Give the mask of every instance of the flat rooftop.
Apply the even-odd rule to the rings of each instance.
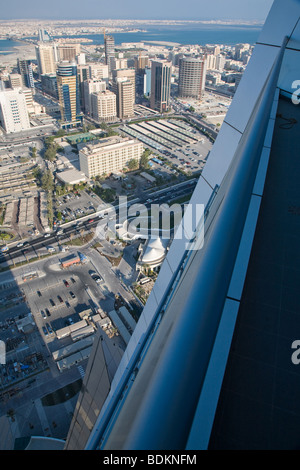
[[[275,124],[268,169],[258,220],[237,320],[208,449],[261,449],[265,450],[278,449],[300,449],[299,427],[300,423],[300,365],[292,363],[292,342],[300,338],[300,203],[299,179],[300,175],[300,107],[293,104],[289,99],[280,97]]]

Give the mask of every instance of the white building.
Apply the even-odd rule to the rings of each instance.
[[[92,93],[101,92],[106,90],[106,82],[101,79],[99,79],[93,78],[95,79],[90,79],[83,82],[84,107],[85,111],[86,114],[91,115],[91,95]]]
[[[108,65],[99,63],[94,63],[90,65],[89,66],[89,75],[91,79],[104,80],[108,81]]]
[[[112,91],[106,90],[107,91],[96,92],[91,94],[91,112],[92,118],[99,122],[103,121],[106,122],[115,122],[117,114],[116,105],[116,95]]]
[[[130,160],[134,159],[139,162],[144,149],[142,143],[132,138],[124,138],[117,136],[112,136],[101,140],[96,143],[92,143],[81,149],[79,152],[80,170],[89,178],[99,175],[106,174],[110,174],[117,171],[123,170],[128,164]]]
[[[55,45],[47,44],[38,44],[35,48],[38,65],[39,75],[56,73],[56,59],[57,61],[56,54]]]
[[[0,121],[2,126],[7,133],[19,132],[30,128],[30,122],[27,107],[26,101],[26,97],[21,88],[16,89],[8,89],[0,92]]]

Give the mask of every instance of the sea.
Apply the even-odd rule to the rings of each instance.
[[[216,44],[233,45],[241,43],[255,44],[261,30],[261,26],[227,25],[196,24],[198,25],[182,25],[178,26],[170,25],[151,26],[144,31],[111,33],[115,40],[115,45],[121,45],[122,43],[139,42],[149,43],[156,42],[175,43],[185,45],[195,45]],[[13,48],[21,43],[20,42],[11,40],[2,39],[0,42],[0,54],[7,54],[13,52]],[[91,39],[95,45],[100,45],[104,43],[102,27],[98,34],[94,34],[71,36],[75,38],[82,38]],[[62,38],[65,36],[58,36]]]
[[[0,40],[0,54],[3,55],[9,54],[14,52],[14,47],[20,46],[22,43],[23,42],[13,40],[1,39]]]

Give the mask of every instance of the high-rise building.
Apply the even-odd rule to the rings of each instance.
[[[10,88],[18,88],[23,87],[23,82],[21,74],[17,73],[12,73],[10,74],[9,75],[9,80]]]
[[[61,115],[61,121],[62,127],[72,127],[76,126],[82,122],[82,116],[80,112],[80,105],[78,81],[76,62],[63,61],[58,64],[57,73],[57,84]]]
[[[121,119],[125,119],[130,118],[134,116],[134,92],[135,90],[134,85],[130,79],[125,77],[123,78],[119,78],[115,79],[113,83],[112,90],[116,95],[117,107],[117,116]]]
[[[38,44],[35,48],[38,65],[39,76],[43,75],[44,74],[51,74],[56,73],[56,68],[55,49],[54,51],[55,46],[52,44],[46,44],[40,43],[42,44]]]
[[[43,74],[45,75],[41,75],[41,86],[43,91],[57,99],[58,99],[57,77],[56,74]]]
[[[104,317],[99,320],[100,324],[96,333],[89,359],[89,364],[86,371],[82,389],[79,394],[66,442],[64,447],[68,450],[76,450],[84,448],[98,416],[97,410],[100,410],[104,403],[112,381],[124,351],[118,345],[118,343],[113,343],[104,331],[100,325],[105,329],[111,322],[109,317]],[[96,375],[90,373],[94,363],[97,363],[99,373]]]
[[[149,66],[149,56],[139,54],[139,56],[134,59],[136,73],[143,73],[145,69],[145,68]]]
[[[150,97],[151,89],[151,68],[146,66],[143,78],[143,94],[148,98]]]
[[[115,44],[113,36],[108,35],[104,35],[104,39],[105,57],[105,62],[107,66],[108,64],[108,71],[110,77],[113,68],[113,64],[115,57]]]
[[[83,94],[84,110],[85,114],[90,115],[91,115],[91,95],[92,93],[101,92],[106,90],[106,82],[102,80],[93,79],[89,79],[85,81],[84,81],[82,85],[83,85]]]
[[[116,69],[112,71],[112,77],[114,82],[118,81],[119,80],[125,80],[125,79],[129,81],[133,84],[133,92],[132,96],[133,104],[135,103],[135,99],[136,79],[136,73],[134,68],[123,68],[121,69]]]
[[[298,217],[300,204],[299,185],[300,161],[298,157],[300,124],[299,89],[294,82],[300,71],[299,21],[300,17],[300,2],[293,0],[275,0],[256,44],[252,55],[184,215],[180,236],[174,239],[114,377],[107,397],[88,439],[85,450],[183,450],[192,451],[208,449],[290,450],[299,448],[298,428],[300,423],[299,386],[299,249],[300,227]],[[191,209],[204,204],[204,212],[194,230],[188,230]],[[85,381],[96,379],[101,371],[95,360]]]
[[[171,85],[172,63],[168,61],[163,61],[153,60],[151,63],[151,85],[150,106],[151,108],[160,112],[160,113],[167,112],[170,108],[170,95]]]
[[[89,67],[90,66],[84,63],[78,63],[77,67],[78,81],[79,92],[80,100],[80,107],[83,112],[84,110],[84,82],[90,78]],[[79,55],[77,58],[78,59]]]
[[[184,98],[193,98],[197,100],[200,100],[205,87],[206,67],[206,59],[195,58],[185,57],[179,60],[179,71],[178,92],[178,96]]]
[[[34,88],[34,82],[33,75],[32,62],[29,60],[17,58],[17,63],[18,73],[21,75],[22,79],[23,86],[29,88]]]
[[[38,34],[38,41],[41,42],[48,42],[52,40],[52,39],[49,33],[44,29],[39,29]]]
[[[6,133],[20,132],[24,130],[30,129],[30,122],[27,107],[25,94],[21,88],[14,89],[7,89],[3,91],[0,91],[0,121],[2,126]],[[28,89],[28,91],[32,91]]]
[[[59,61],[75,61],[77,56],[80,55],[81,50],[81,46],[79,42],[74,44],[60,44],[57,46],[58,56]]]
[[[143,144],[137,140],[130,138],[123,138],[118,136],[114,136],[99,140],[101,141],[95,144],[91,143],[80,149],[79,154],[80,168],[88,178],[95,176],[104,174],[109,175],[114,172],[123,170],[128,164],[130,160],[134,159],[139,163],[143,150]]]
[[[104,80],[108,82],[109,75],[108,74],[108,65],[100,63],[91,63],[93,64],[89,64],[89,78],[94,79],[99,79]]]
[[[107,123],[115,121],[117,116],[116,99],[116,94],[108,90],[97,92],[92,93],[90,97],[91,101],[91,116],[95,121],[102,122],[107,122]]]
[[[125,69],[129,68],[128,67],[128,60],[124,58],[115,58],[115,59],[112,64],[112,69],[111,67],[112,72],[112,74],[114,70]]]
[[[135,94],[136,80],[135,73],[135,69],[130,68],[123,69],[113,70],[113,78],[112,91],[116,94],[117,98],[117,116],[121,119],[131,118],[134,114]]]

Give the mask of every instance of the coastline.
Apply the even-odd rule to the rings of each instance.
[[[17,62],[17,58],[21,58],[25,59],[34,60],[36,59],[35,49],[35,45],[34,44],[22,43],[21,40],[19,45],[12,48],[11,52],[7,53],[2,53],[5,51],[0,51],[0,65],[5,66],[11,66],[16,64]]]

